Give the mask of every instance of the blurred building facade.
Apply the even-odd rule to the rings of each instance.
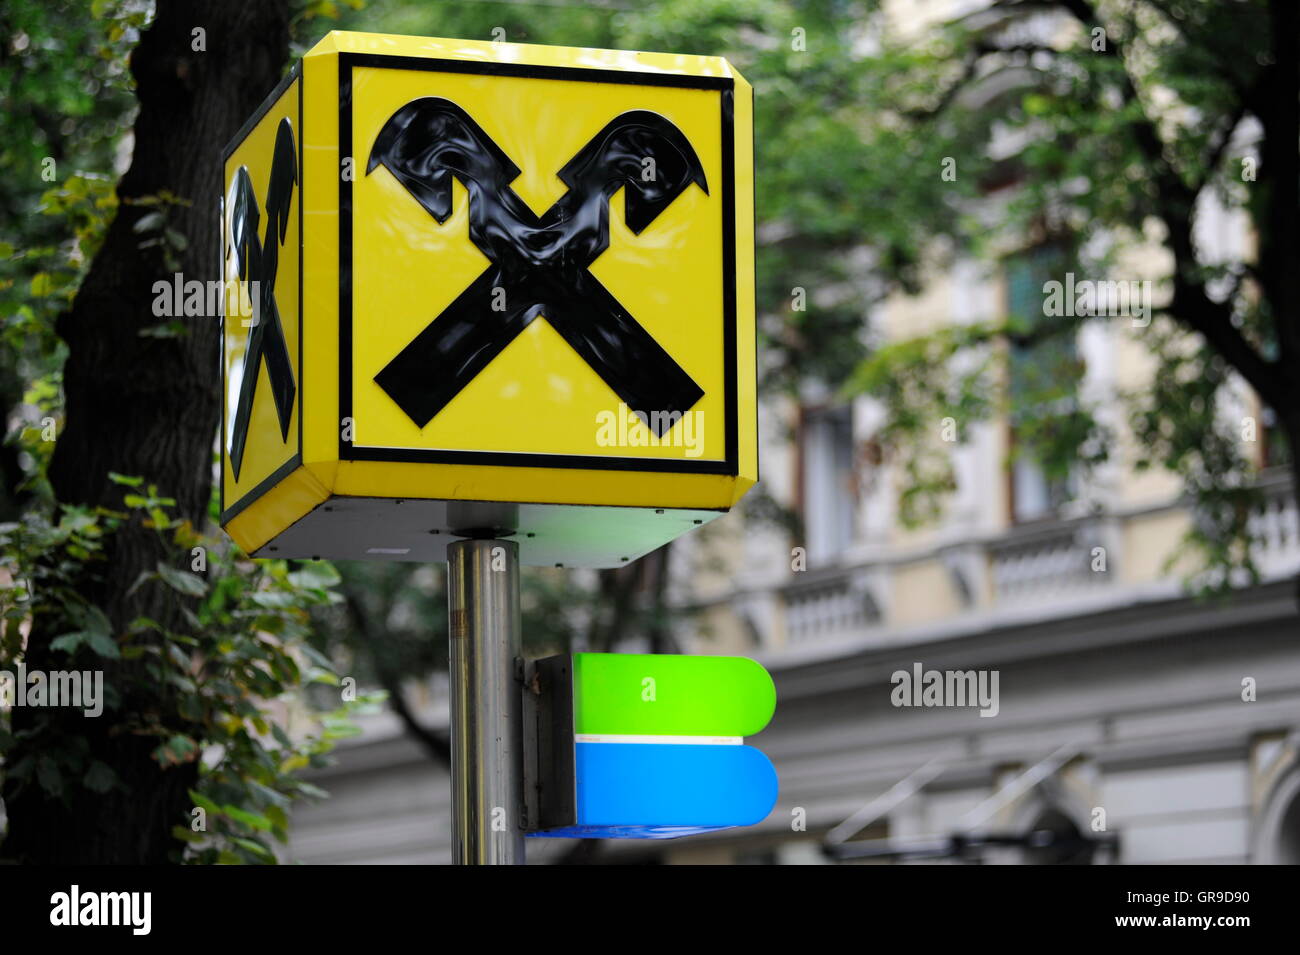
[[[782,805],[766,825],[774,837],[769,859],[810,859],[810,848],[790,826],[804,819],[814,848],[832,830],[859,852],[893,860],[1184,862],[1299,861],[1300,626],[1295,579],[1300,569],[1300,523],[1287,469],[1261,469],[1262,504],[1253,518],[1262,582],[1221,601],[1189,595],[1184,536],[1194,518],[1176,478],[1131,470],[1132,448],[1120,448],[1104,466],[1056,490],[1024,458],[1008,466],[1010,430],[1004,420],[975,427],[966,444],[953,448],[958,487],[943,519],[917,532],[898,525],[898,475],[875,467],[869,448],[879,410],[865,399],[844,407],[809,402],[769,416],[763,471],[768,490],[803,516],[803,541],[775,529],[720,525],[714,536],[735,530],[739,557],[711,576],[709,542],[692,542],[694,582],[704,619],[696,649],[753,653],[776,674],[780,715],[758,741],[782,773]],[[911,329],[1004,306],[1010,278],[1005,268],[988,279],[960,269],[934,282],[923,298],[891,302],[886,323]],[[970,706],[895,706],[893,675],[923,670],[998,672],[1000,696],[995,716]],[[1139,384],[1150,368],[1136,331],[1116,322],[1085,328],[1079,344],[1088,364],[1086,387],[1113,395]],[[722,845],[681,851],[681,857],[724,858]],[[1258,414],[1243,395],[1243,415]]]
[[[674,601],[686,611],[680,635],[692,652],[753,655],[775,675],[779,702],[776,720],[755,741],[776,763],[783,787],[777,810],[756,829],[681,842],[620,844],[604,853],[612,861],[822,861],[825,835],[858,813],[848,845],[893,860],[1188,862],[1300,862],[1300,631],[1295,580],[1300,571],[1300,522],[1286,467],[1261,468],[1262,505],[1253,518],[1262,582],[1223,600],[1202,600],[1186,592],[1183,536],[1194,518],[1176,478],[1131,470],[1132,447],[1058,494],[1025,462],[1007,467],[1007,422],[979,424],[952,452],[959,480],[944,517],[917,531],[897,521],[898,475],[875,464],[868,448],[880,410],[867,398],[839,406],[810,397],[802,402],[771,401],[763,417],[762,475],[766,492],[802,516],[803,535],[736,513],[674,545]],[[385,715],[341,751],[340,764],[317,780],[333,798],[297,814],[292,855],[305,861],[445,862],[449,857],[448,776]],[[890,301],[880,317],[887,328],[917,330],[938,321],[968,321],[1006,307],[1009,273],[970,266],[937,277],[923,297]],[[1117,321],[1085,327],[1079,345],[1087,360],[1087,387],[1117,396],[1151,371],[1138,329]],[[894,673],[922,670],[998,672],[997,715],[982,716],[976,706],[896,707]],[[445,695],[432,691],[423,698],[424,719],[445,727]],[[538,861],[564,852],[565,843],[530,842]],[[1268,462],[1268,428],[1251,453]],[[1259,413],[1243,394],[1243,414]]]
[[[941,518],[917,530],[899,521],[900,472],[881,460],[874,439],[883,411],[870,397],[844,403],[810,385],[800,399],[770,398],[760,420],[762,489],[799,518],[800,532],[736,512],[674,545],[672,601],[684,613],[678,634],[690,652],[752,655],[772,671],[779,695],[776,719],[754,742],[774,760],[782,783],[779,805],[764,823],[750,829],[678,841],[606,843],[596,857],[610,862],[808,863],[829,862],[828,839],[843,856],[885,862],[1065,863],[1300,863],[1300,519],[1288,471],[1263,409],[1244,388],[1226,413],[1258,424],[1241,449],[1257,466],[1262,505],[1251,517],[1261,581],[1225,599],[1197,599],[1185,584],[1194,565],[1183,538],[1196,516],[1175,476],[1137,468],[1120,395],[1148,385],[1155,366],[1141,323],[1119,319],[1085,324],[1072,344],[1086,368],[1080,394],[1103,409],[1117,438],[1105,463],[1056,480],[1012,448],[1014,430],[1006,419],[978,424],[948,449],[957,481]],[[307,862],[449,862],[449,776],[386,715],[341,749],[339,763],[316,779],[332,799],[296,813],[290,857]],[[935,274],[921,295],[891,298],[871,316],[872,334],[885,341],[1042,307],[1043,282],[1055,278],[1029,248],[1012,248],[997,262],[961,261]],[[900,706],[895,675],[918,671],[997,673],[997,706]],[[1199,241],[1213,258],[1241,257],[1252,241],[1244,221],[1217,207],[1202,210]],[[1134,250],[1108,279],[1157,279],[1169,271],[1158,247]],[[554,861],[571,847],[561,840],[531,840],[530,861]],[[421,707],[429,724],[446,727],[445,694],[428,692]],[[925,4],[946,16],[969,4]]]

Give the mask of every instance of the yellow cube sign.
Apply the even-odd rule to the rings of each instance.
[[[724,59],[333,32],[311,51],[226,151],[223,259],[228,288],[224,341],[223,527],[254,556],[435,560],[457,536],[515,536],[524,563],[607,568],[631,560],[728,510],[757,479],[753,254],[752,89]]]

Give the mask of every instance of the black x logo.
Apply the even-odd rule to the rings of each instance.
[[[422,428],[540,314],[614,391],[661,436],[704,392],[587,269],[609,245],[609,199],[625,186],[625,220],[632,233],[639,234],[694,181],[707,194],[706,178],[696,153],[681,131],[663,116],[643,110],[624,112],[608,124],[557,173],[569,191],[539,218],[509,185],[521,171],[468,114],[446,98],[430,97],[413,100],[393,114],[379,132],[368,161],[367,174],[382,164],[441,225],[451,215],[452,177],[459,178],[469,194],[469,236],[492,264],[378,374],[374,381]]]
[[[229,452],[234,477],[239,478],[261,362],[265,360],[283,440],[286,440],[297,387],[274,294],[279,246],[284,243],[293,191],[297,182],[297,161],[292,126],[286,117],[278,126],[267,190],[267,221],[264,244],[258,237],[259,208],[247,166],[238,168],[231,187],[230,248],[234,251],[239,281],[256,282],[257,305],[256,320],[249,333]]]

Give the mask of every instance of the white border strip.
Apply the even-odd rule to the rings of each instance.
[[[705,745],[742,745],[743,737],[719,736],[634,735],[602,734],[575,734],[575,743],[623,743],[646,744],[682,744]]]

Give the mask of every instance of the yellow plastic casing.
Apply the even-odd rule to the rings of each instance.
[[[438,560],[456,536],[516,536],[525,564],[607,567],[631,560],[726,511],[757,481],[752,87],[722,58],[334,32],[309,52],[226,150],[223,260],[226,279],[233,275],[230,189],[242,166],[265,204],[277,130],[286,118],[293,127],[299,173],[279,252],[274,294],[293,369],[294,399],[287,436],[282,429],[266,361],[259,370],[237,478],[230,455],[250,329],[230,316],[223,325],[222,527],[253,556]],[[492,263],[468,236],[472,199],[463,182],[453,181],[450,215],[440,224],[386,167],[369,162],[381,129],[398,110],[421,97],[439,97],[461,108],[520,170],[510,187],[539,217],[566,193],[558,172],[615,117],[633,109],[654,112],[678,128],[697,154],[708,189],[690,184],[637,235],[626,225],[624,189],[609,197],[608,245],[588,270],[704,393],[670,430],[657,437],[547,321],[544,313],[525,327],[430,420],[420,425],[376,381],[376,376]],[[448,372],[430,366],[430,381]]]

